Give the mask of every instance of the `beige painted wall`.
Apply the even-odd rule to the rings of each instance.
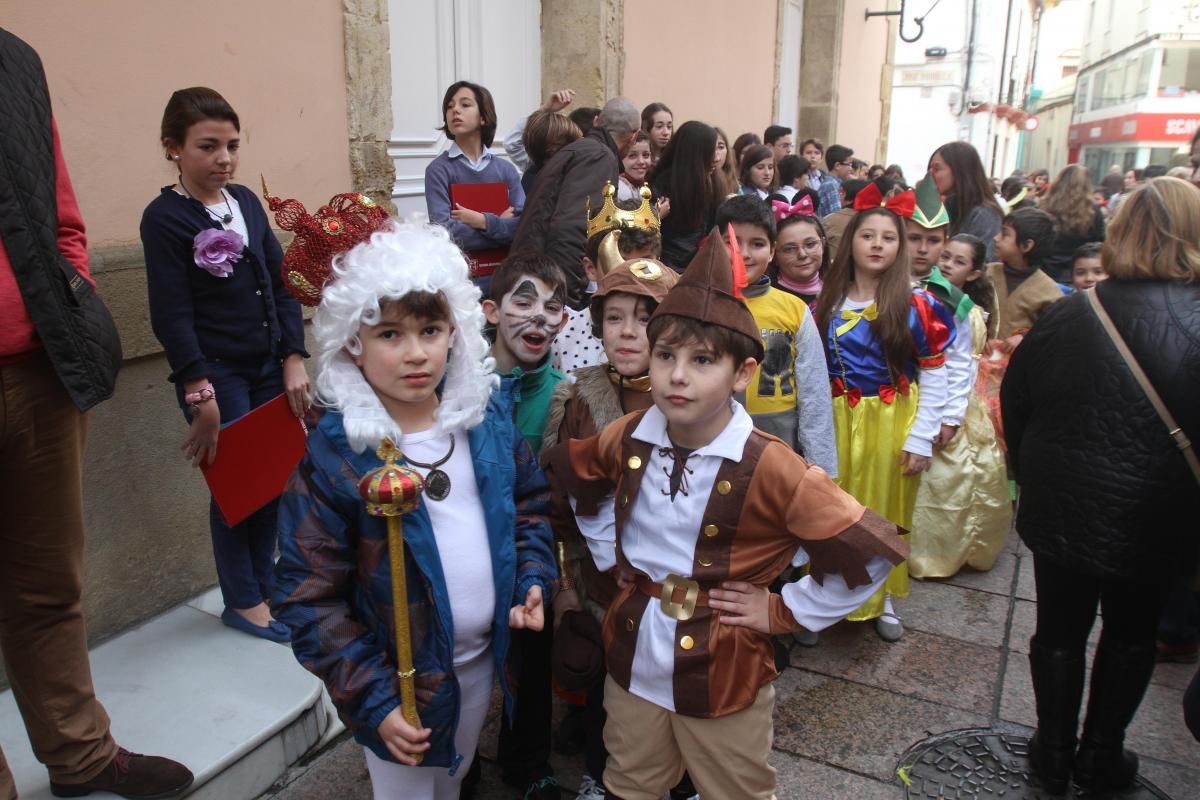
[[[221,92],[240,114],[244,145],[238,181],[257,187],[259,172],[267,174],[273,191],[301,199],[311,207],[350,187],[341,3],[324,0],[206,0],[201,4],[131,0],[48,0],[44,2],[6,3],[0,24],[37,48],[45,65],[64,151],[93,245],[137,241],[141,212],[160,187],[173,181],[174,172],[162,156],[157,138],[163,109],[173,89],[205,84]]]
[[[686,120],[697,119],[722,127],[732,140],[745,130],[760,134],[773,120],[777,10],[777,0],[638,0],[624,4],[624,40],[625,58],[623,92],[640,107],[657,100],[672,108],[677,129]]]
[[[90,641],[101,640],[183,601],[215,582],[208,523],[208,493],[202,478],[178,454],[187,428],[166,379],[170,369],[149,327],[145,273],[137,230],[143,208],[174,175],[157,142],[163,106],[174,89],[204,83],[222,92],[241,115],[244,150],[239,172],[243,182],[255,186],[260,170],[269,176],[273,191],[302,199],[311,208],[351,186],[342,7],[328,0],[209,0],[203,5],[126,0],[49,0],[43,3],[5,3],[0,24],[37,48],[46,68],[64,151],[88,228],[92,273],[118,325],[126,358],[114,397],[92,412],[84,480],[86,535],[84,604]]]
[[[885,119],[881,97],[881,82],[892,26],[885,18],[864,19],[865,9],[880,10],[883,5],[876,0],[844,0],[842,43],[838,84],[838,97],[835,142],[853,148],[857,157],[872,163],[882,159],[880,143],[883,123]]]

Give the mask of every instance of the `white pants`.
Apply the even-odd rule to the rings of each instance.
[[[493,672],[492,655],[490,649],[471,661],[455,668],[461,695],[461,708],[455,739],[455,750],[464,758],[454,776],[449,775],[446,767],[408,766],[381,759],[368,748],[363,748],[372,783],[374,800],[457,800],[460,795],[461,782],[471,766],[490,703]]]

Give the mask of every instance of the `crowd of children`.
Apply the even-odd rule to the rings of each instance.
[[[1008,359],[1043,313],[1070,290],[1041,269],[1056,243],[1056,217],[1037,207],[1015,208],[980,188],[977,153],[958,142],[937,149],[917,186],[853,158],[850,148],[807,139],[794,150],[791,130],[778,125],[736,140],[698,120],[677,127],[667,105],[651,103],[622,153],[618,179],[586,190],[604,205],[577,210],[586,227],[587,303],[571,308],[566,268],[542,252],[514,248],[494,271],[479,275],[462,251],[507,247],[526,197],[515,167],[491,153],[496,109],[485,87],[461,81],[445,92],[442,129],[453,144],[426,172],[432,225],[393,222],[366,197],[321,208],[284,258],[249,190],[232,184],[238,118],[211,89],[171,99],[163,144],[181,175],[148,209],[143,226],[153,317],[192,427],[184,447],[195,462],[212,457],[219,424],[286,389],[298,415],[308,412],[306,384],[294,370],[305,354],[298,309],[284,285],[315,303],[316,400],[306,452],[282,497],[238,533],[212,519],[229,624],[268,639],[290,640],[298,661],[320,677],[364,752],[377,798],[469,797],[478,741],[495,680],[505,696],[499,758],[505,780],[533,799],[562,796],[550,766],[552,691],[565,697],[586,770],[578,798],[773,798],[775,773],[768,764],[778,635],[815,647],[818,632],[842,620],[869,621],[886,642],[901,639],[909,577],[938,578],[992,567],[1008,535],[1012,509],[998,397]],[[520,132],[541,158],[580,134],[556,96]],[[239,280],[257,291],[266,336],[225,338],[210,329],[240,293]],[[189,271],[194,239],[207,230],[239,236],[239,259]],[[456,184],[504,183],[509,207],[482,214],[454,201]],[[1105,278],[1100,245],[1088,241],[1070,254],[1070,281],[1081,290]],[[260,528],[277,517],[280,558],[272,570],[261,558]],[[198,140],[218,148],[224,179],[216,180]],[[401,516],[404,543],[399,553],[384,507]]]

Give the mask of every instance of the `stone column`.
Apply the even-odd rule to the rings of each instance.
[[[833,143],[836,130],[837,116],[839,66],[841,55],[843,4],[840,0],[806,0],[804,4],[803,36],[802,41],[799,110],[799,126],[794,139],[797,145],[806,138],[819,138],[827,146]]]
[[[623,0],[541,0],[542,90],[544,96],[560,88],[570,88],[576,91],[575,106],[602,106],[606,100],[621,93],[623,80]]]
[[[395,180],[394,164],[387,152],[393,121],[388,0],[343,0],[349,147],[353,188],[373,198],[391,213],[396,213],[390,196]]]

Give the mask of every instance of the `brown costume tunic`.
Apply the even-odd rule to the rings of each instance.
[[[627,413],[647,409],[652,402],[648,391],[641,391],[625,386],[620,394],[610,376],[610,368],[606,363],[576,370],[574,384],[564,381],[556,386],[550,402],[550,408],[543,440],[543,462],[548,451],[560,442],[590,438]],[[580,579],[579,594],[581,603],[600,620],[617,590],[616,582],[611,575],[598,570],[578,526],[565,489],[552,472],[551,521],[556,542],[564,544],[566,562],[573,562]]]
[[[762,686],[777,677],[770,637],[748,628],[720,624],[717,613],[707,607],[707,592],[727,580],[743,581],[765,588],[786,568],[801,542],[811,558],[811,575],[820,583],[827,574],[839,573],[851,588],[871,581],[865,565],[878,555],[897,565],[908,556],[908,545],[899,538],[896,526],[863,506],[837,487],[824,471],[808,465],[786,443],[755,429],[746,441],[741,461],[724,460],[717,473],[699,531],[664,530],[662,535],[695,537],[695,560],[690,577],[699,583],[701,598],[692,617],[678,622],[673,691],[676,713],[698,717],[720,717],[750,707]],[[547,457],[555,482],[575,496],[578,514],[595,514],[600,501],[615,491],[618,566],[637,574],[622,553],[621,532],[635,507],[652,447],[631,437],[645,411],[624,416],[593,438],[558,445]],[[636,586],[621,589],[610,605],[603,629],[610,676],[628,691],[639,626],[651,598]],[[770,632],[779,633],[801,629],[779,595],[770,596]]]
[[[1000,263],[988,264],[988,273],[996,293],[996,307],[998,316],[997,331],[998,338],[1006,339],[1015,334],[1026,332],[1049,306],[1064,297],[1063,291],[1056,282],[1038,267],[1009,294],[1004,265]]]

